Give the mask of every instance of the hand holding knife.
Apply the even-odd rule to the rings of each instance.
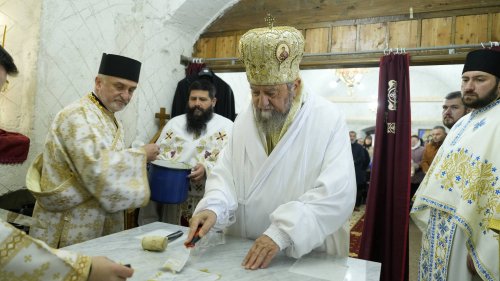
[[[188,241],[184,242],[184,244],[187,248],[191,248],[195,246],[195,243],[199,241],[201,239],[199,235],[199,230],[200,232],[201,227],[198,227],[198,228],[195,233],[193,237],[194,238],[190,240],[192,241]]]
[[[217,217],[214,211],[207,209],[194,215],[190,220],[190,228],[188,236],[184,244],[188,247],[194,247],[195,243],[197,242],[208,233],[211,228],[216,224]]]

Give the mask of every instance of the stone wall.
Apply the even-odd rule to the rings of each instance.
[[[147,143],[159,128],[153,114],[161,107],[170,108],[177,82],[184,77],[184,66],[180,64],[180,55],[191,56],[192,46],[206,26],[235,1],[216,0],[212,1],[184,0],[169,1],[159,0],[100,0],[78,1],[43,0],[5,0],[0,3],[0,11],[8,20],[9,27],[6,47],[12,53],[21,72],[14,80],[8,97],[0,97],[1,113],[0,124],[2,128],[23,133],[32,139],[28,160],[23,165],[0,165],[0,195],[23,187],[28,164],[42,151],[46,135],[55,114],[65,106],[93,90],[94,80],[103,52],[120,54],[140,60],[143,64],[138,88],[131,103],[119,116],[126,128],[126,141],[128,145],[137,138]]]

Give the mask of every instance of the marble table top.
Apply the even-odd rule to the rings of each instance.
[[[174,274],[162,269],[163,263],[174,253],[182,247],[187,234],[187,228],[159,222],[149,224],[63,248],[67,250],[75,251],[94,256],[106,256],[114,261],[130,265],[135,269],[133,277],[127,280],[145,281],[150,280],[195,280],[199,281],[208,280],[281,280],[285,281],[306,280],[341,280],[344,275],[344,281],[378,281],[382,264],[374,262],[351,258],[342,259],[329,257],[321,254],[310,254],[298,260],[288,257],[281,252],[273,260],[268,268],[256,270],[246,270],[242,268],[241,263],[252,244],[252,240],[229,236],[224,237],[226,243],[206,248],[193,254],[182,271]],[[163,252],[144,251],[141,246],[141,237],[159,231],[174,232],[180,229],[186,233],[180,238],[171,242]],[[327,270],[323,272],[326,264]]]

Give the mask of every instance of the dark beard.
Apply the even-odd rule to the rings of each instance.
[[[187,121],[186,126],[186,130],[190,133],[192,133],[196,135],[196,136],[200,136],[206,129],[208,121],[212,120],[213,114],[213,108],[211,107],[205,110],[202,109],[197,107],[192,107],[194,108],[188,108],[187,110],[186,117]],[[194,113],[196,109],[202,111],[202,115],[195,115]]]
[[[495,86],[487,93],[485,97],[481,98],[477,97],[477,99],[473,101],[470,101],[466,102],[464,98],[462,96],[462,100],[464,104],[468,107],[475,109],[483,108],[497,99],[498,99],[498,95],[497,90],[499,83],[497,82]]]

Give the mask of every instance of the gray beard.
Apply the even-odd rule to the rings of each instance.
[[[254,113],[256,122],[258,129],[266,135],[269,135],[281,132],[281,128],[282,129],[288,115],[289,110],[285,113],[281,113],[273,110],[270,114],[264,114],[259,110],[254,108]]]
[[[286,104],[287,110],[283,113],[279,112],[273,109],[270,113],[266,112],[264,114],[261,110],[254,108],[254,113],[256,124],[258,129],[266,135],[270,135],[280,133],[287,118],[291,108],[293,97],[294,99],[295,93],[290,91],[289,92],[289,97]]]

